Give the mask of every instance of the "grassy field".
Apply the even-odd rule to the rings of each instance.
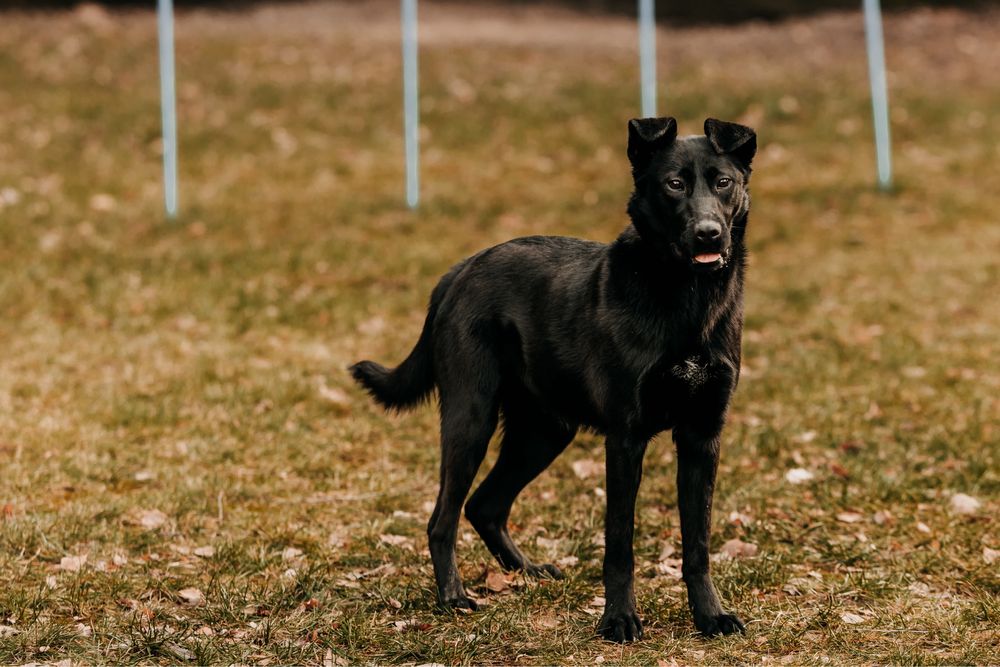
[[[627,647],[597,641],[603,501],[600,439],[584,435],[514,506],[515,537],[531,553],[561,563],[566,581],[538,582],[501,576],[467,523],[460,530],[460,568],[484,611],[462,616],[437,611],[423,530],[437,487],[437,426],[433,405],[397,418],[381,414],[350,381],[343,368],[362,357],[396,364],[417,338],[430,288],[450,264],[480,248],[523,234],[568,234],[609,241],[622,229],[629,185],[624,126],[639,106],[634,26],[625,19],[432,5],[422,10],[423,203],[416,213],[403,207],[399,42],[394,5],[322,3],[229,14],[183,14],[177,24],[183,215],[172,224],[162,217],[155,28],[150,13],[0,14],[0,662],[393,663],[1000,663],[1000,471],[1000,252],[1000,47],[1000,13],[918,12],[886,18],[897,188],[891,195],[876,192],[860,15],[848,14],[743,28],[664,30],[660,36],[661,107],[695,133],[707,115],[752,123],[762,142],[755,173],[744,373],[724,441],[712,552],[734,538],[756,546],[755,556],[718,560],[715,578],[729,606],[749,622],[747,635],[709,641],[694,634],[671,548],[679,549],[671,444],[665,435],[650,447],[637,517],[638,596],[648,638]]]

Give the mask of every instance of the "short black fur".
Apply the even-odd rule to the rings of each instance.
[[[604,571],[606,607],[597,631],[608,640],[637,640],[643,634],[634,596],[632,540],[635,504],[648,440],[671,428],[678,455],[677,483],[683,547],[683,575],[696,628],[709,636],[743,631],[743,622],[723,609],[709,573],[710,514],[723,424],[740,369],[745,259],[744,235],[749,211],[748,185],[757,137],[749,127],[708,119],[702,136],[678,137],[674,118],[650,118],[629,122],[628,154],[636,187],[627,207],[632,223],[611,245],[563,237],[523,237],[483,251],[451,268],[433,291],[425,326],[411,355],[393,371],[367,360],[351,367],[354,378],[388,409],[405,409],[425,399],[436,387],[440,398],[442,459],[440,492],[427,529],[440,602],[451,607],[475,609],[460,580],[455,558],[457,528],[463,504],[501,417],[504,436],[497,463],[465,506],[465,514],[501,565],[541,576],[561,576],[556,566],[535,564],[512,541],[506,525],[514,498],[565,449],[581,426],[606,435],[607,483],[606,548]]]

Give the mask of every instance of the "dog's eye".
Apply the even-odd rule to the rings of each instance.
[[[721,190],[729,187],[732,183],[732,179],[726,177],[722,177],[717,182],[717,188]]]
[[[667,186],[672,190],[677,191],[681,191],[685,190],[685,186],[683,182],[679,179],[667,179]]]

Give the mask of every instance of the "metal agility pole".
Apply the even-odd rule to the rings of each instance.
[[[402,55],[403,61],[404,132],[406,176],[406,199],[409,206],[414,209],[419,203],[419,114],[418,109],[417,14],[417,0],[401,0]]]
[[[178,164],[174,45],[173,22],[173,7],[172,0],[158,0],[157,6],[160,78],[163,156],[163,171],[164,193],[166,214],[170,218],[176,217],[178,210]]]
[[[889,190],[892,186],[891,141],[890,137],[889,114],[881,8],[879,0],[863,0],[865,31],[874,126],[878,181],[879,187],[884,190]]]
[[[638,0],[638,24],[640,61],[641,103],[642,117],[657,117],[656,45],[655,0]]]

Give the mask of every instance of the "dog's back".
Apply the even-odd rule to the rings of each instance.
[[[569,331],[559,313],[580,312],[589,296],[588,286],[609,246],[600,243],[567,237],[534,236],[515,239],[484,250],[452,267],[433,290],[423,329],[414,349],[403,363],[391,370],[371,361],[362,361],[350,368],[352,374],[384,408],[400,410],[410,408],[424,400],[439,383],[438,376],[447,372],[448,364],[434,359],[446,359],[450,351],[462,342],[493,350],[506,362],[502,368],[511,379],[526,372],[523,343],[544,342],[552,332],[571,343],[573,331]]]

